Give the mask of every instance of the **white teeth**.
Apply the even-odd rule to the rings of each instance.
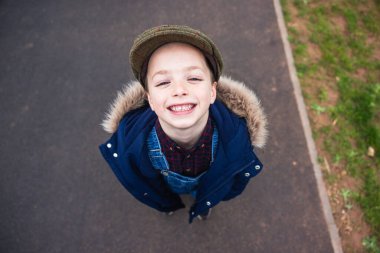
[[[187,111],[191,110],[193,107],[193,105],[180,105],[178,106],[171,106],[170,108],[171,110],[176,112]]]

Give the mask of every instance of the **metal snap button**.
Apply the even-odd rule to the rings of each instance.
[[[255,168],[257,170],[261,169],[260,165],[256,165]]]
[[[111,142],[110,144],[109,142],[107,145],[108,148],[111,148],[112,146]]]
[[[118,156],[118,154],[117,153],[113,153],[113,155],[116,159]]]

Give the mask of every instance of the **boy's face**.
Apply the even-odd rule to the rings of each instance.
[[[206,124],[209,113],[209,106],[216,100],[216,82],[211,83],[211,74],[203,54],[196,48],[184,43],[170,43],[162,46],[153,53],[148,63],[147,80],[148,91],[147,96],[151,108],[157,115],[161,125],[166,132],[175,130],[195,128]]]

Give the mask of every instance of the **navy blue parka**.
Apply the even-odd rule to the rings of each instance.
[[[194,217],[223,201],[231,199],[239,195],[245,188],[251,178],[255,176],[262,170],[263,166],[253,151],[254,146],[260,147],[264,145],[266,136],[266,119],[259,102],[254,93],[242,84],[222,76],[218,83],[217,89],[218,99],[210,107],[209,111],[219,132],[219,138],[215,159],[206,173],[201,179],[195,201],[189,212],[189,222],[191,223]],[[148,156],[148,150],[146,142],[149,133],[154,125],[157,116],[145,101],[144,93],[139,83],[135,82],[125,87],[113,104],[107,118],[103,123],[106,130],[113,133],[110,139],[99,146],[101,153],[112,169],[118,179],[122,184],[136,199],[149,206],[163,212],[174,211],[185,207],[179,195],[171,192],[158,170],[154,169]]]

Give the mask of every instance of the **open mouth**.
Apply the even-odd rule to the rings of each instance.
[[[196,105],[194,104],[183,104],[181,105],[175,105],[168,107],[169,110],[173,112],[187,112],[192,110]]]

